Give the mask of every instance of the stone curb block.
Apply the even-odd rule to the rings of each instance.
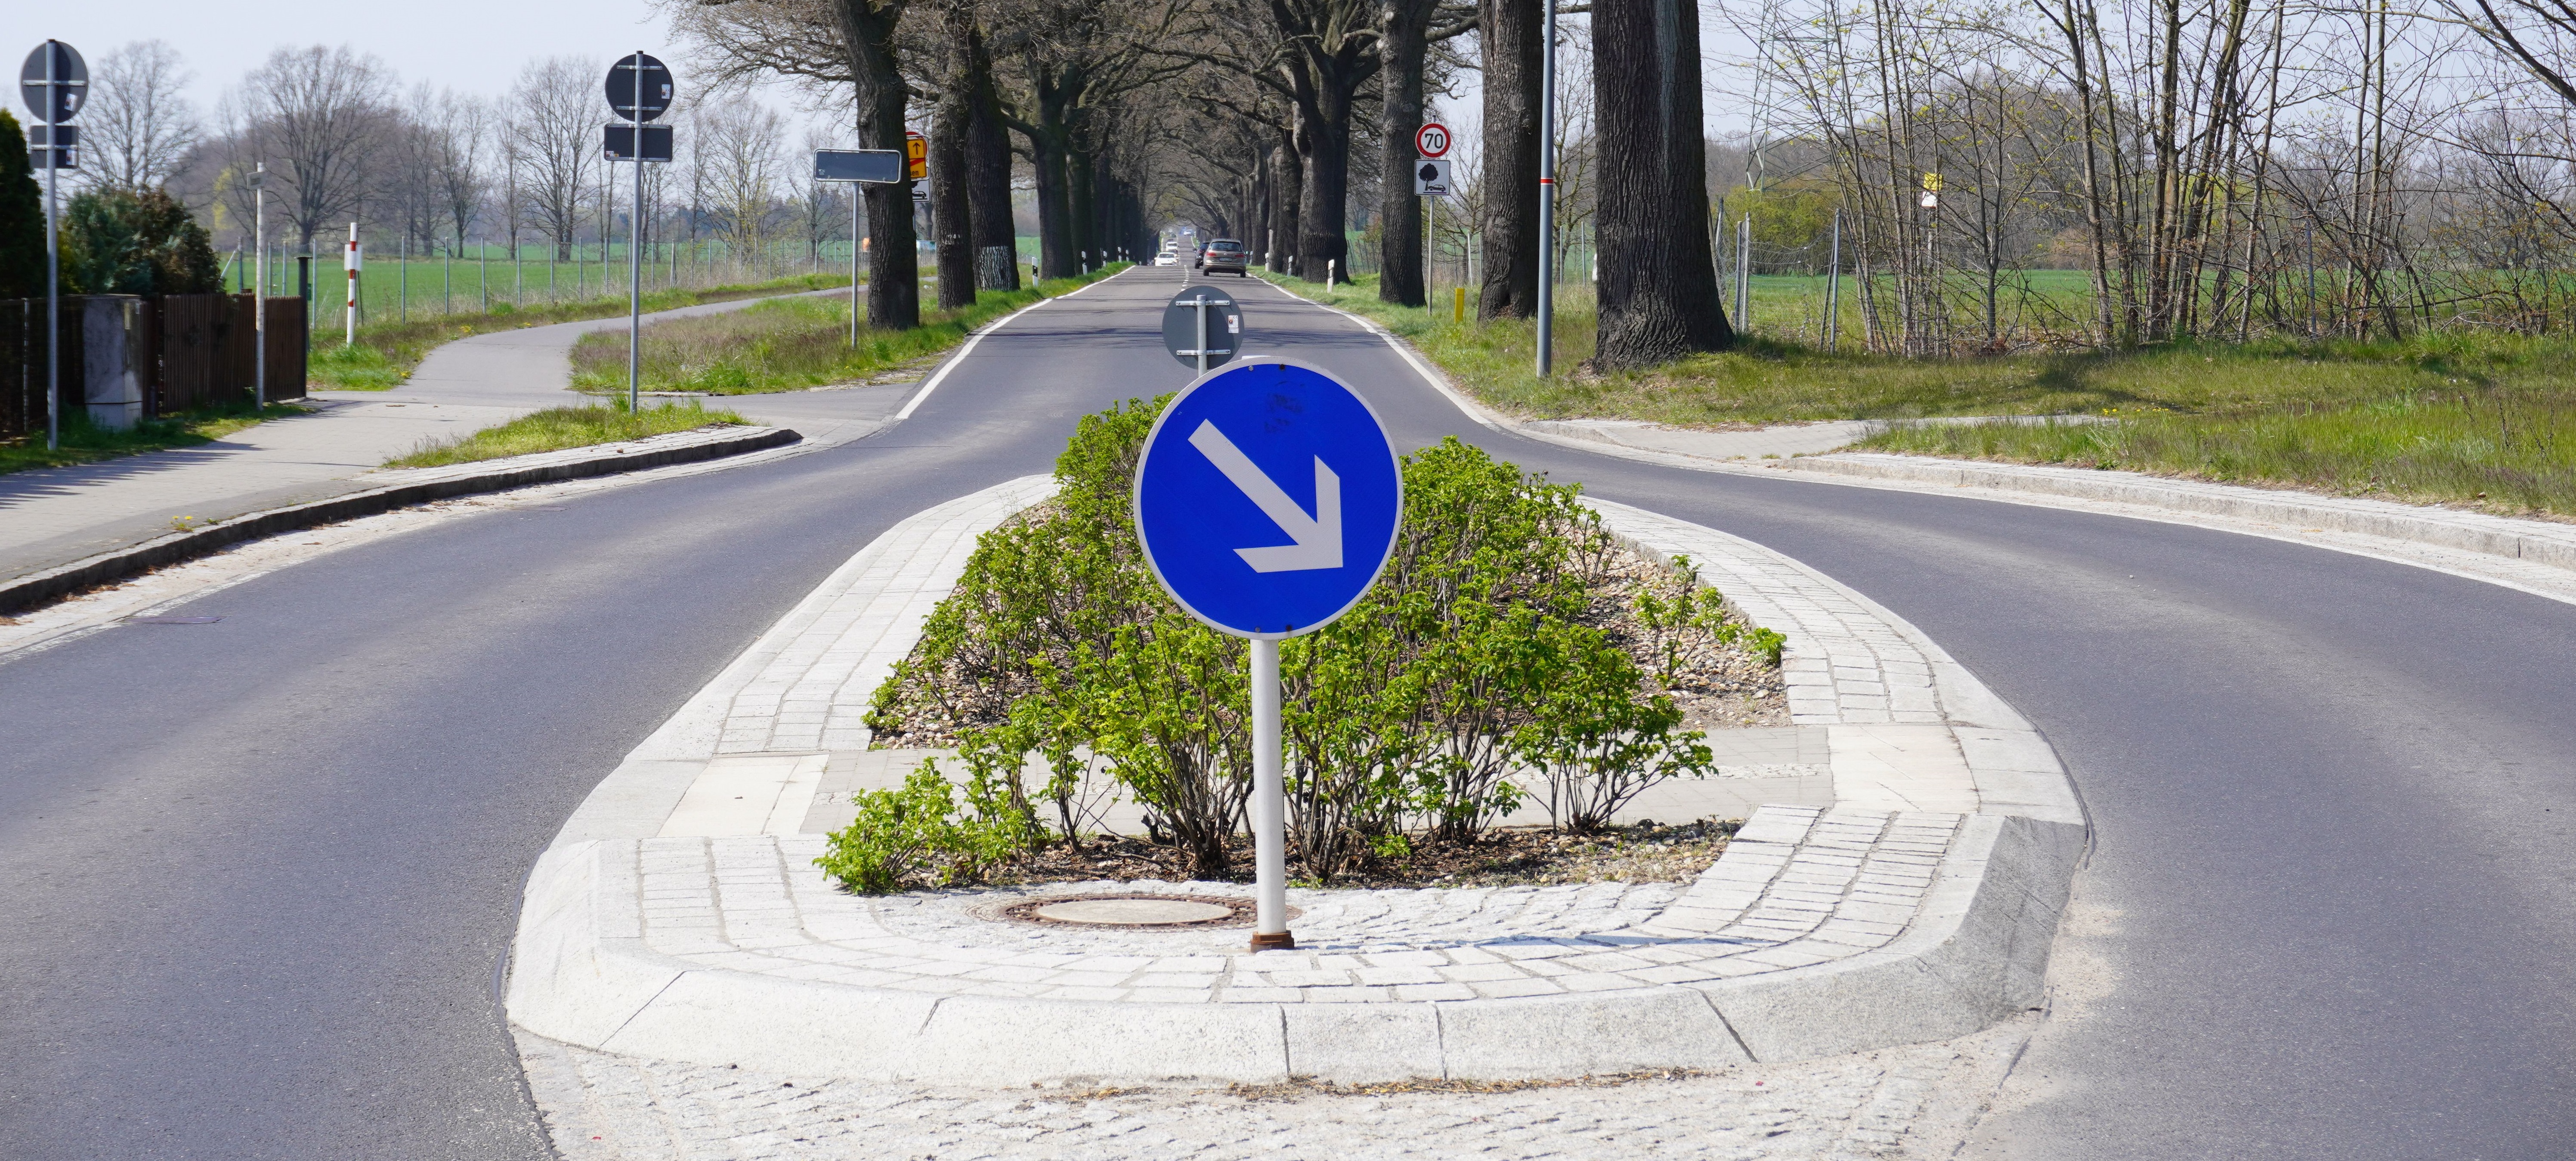
[[[507,1009],[515,1024],[544,1037],[603,1050],[716,1065],[755,1063],[871,1080],[980,1084],[1049,1080],[1274,1082],[1301,1075],[1358,1084],[1426,1076],[1481,1080],[1554,1078],[1658,1068],[1718,1068],[1749,1061],[1782,1062],[1968,1034],[2038,1002],[2050,945],[2085,838],[2080,805],[2046,739],[1915,628],[1830,579],[1797,565],[1805,576],[1838,589],[1914,644],[1935,669],[1938,695],[1982,799],[1981,812],[1966,819],[1906,932],[1881,950],[1843,960],[1751,976],[1568,996],[1348,1004],[1125,1003],[942,995],[743,972],[663,955],[645,948],[637,906],[640,846],[684,786],[684,751],[714,744],[686,707],[594,791],[532,873],[513,961]],[[709,688],[728,688],[752,676],[743,666],[771,644],[766,636]],[[1749,857],[1767,829],[1800,830],[1758,814],[1740,838]],[[980,500],[982,493],[925,512],[880,539]],[[872,543],[841,570],[853,585],[878,548]],[[1035,500],[1044,493],[1025,480],[999,486]],[[806,605],[840,595],[827,583]]]
[[[635,451],[594,452],[537,463],[526,462],[565,453],[513,457],[465,471],[244,515],[218,524],[169,535],[0,583],[0,613],[13,612],[137,573],[206,556],[236,544],[274,534],[339,522],[439,499],[695,462],[774,448],[800,441],[799,433],[782,427],[727,428],[718,433],[685,432],[623,443]]]
[[[2418,508],[2383,501],[2304,499],[2256,488],[2159,479],[2134,473],[1983,464],[1870,453],[1837,453],[1785,462],[1793,470],[1952,487],[1984,488],[2133,504],[2170,510],[2295,525],[2415,542],[2576,569],[2576,530],[2480,513]]]

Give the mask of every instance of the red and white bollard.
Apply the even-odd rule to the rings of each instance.
[[[346,246],[345,265],[347,289],[345,311],[345,343],[354,345],[358,308],[359,279],[362,266],[362,256],[358,233],[358,223],[351,222]]]

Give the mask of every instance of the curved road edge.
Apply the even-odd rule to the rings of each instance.
[[[1796,721],[1829,729],[1837,802],[1830,812],[1766,806],[1690,893],[1709,933],[1782,904],[1817,909],[1800,870],[1891,855],[1918,860],[1924,884],[1900,927],[1858,945],[1787,944],[1789,958],[1742,972],[1592,995],[1340,1005],[1329,1022],[1274,1004],[1189,1004],[939,995],[769,974],[738,958],[682,956],[651,947],[647,927],[672,915],[642,898],[639,855],[646,840],[664,837],[716,758],[865,748],[859,718],[875,685],[910,648],[931,608],[951,589],[979,533],[1053,491],[1047,477],[1027,477],[915,514],[863,548],[634,750],[569,819],[531,874],[512,951],[506,1013],[522,1033],[612,1053],[869,1078],[1018,1084],[1067,1075],[1272,1081],[1292,1074],[1371,1079],[1394,1063],[1417,1076],[1548,1076],[1799,1060],[1966,1035],[2041,1004],[2048,956],[2087,833],[2076,791],[2046,738],[1919,631],[1832,579],[1749,541],[1638,509],[1595,502],[1612,529],[1658,556],[1689,555],[1751,620],[1783,632]],[[1839,820],[1938,819],[1952,837],[1925,852],[1839,847],[1824,835]],[[790,773],[764,783],[753,830],[721,833],[793,835],[817,787]],[[783,701],[818,719],[796,745],[781,743]]]
[[[250,540],[376,514],[429,501],[711,460],[792,445],[803,438],[795,430],[766,426],[727,426],[447,467],[385,473],[398,481],[325,499],[249,513],[217,523],[170,534],[0,583],[0,614],[12,613],[143,572],[203,557]]]

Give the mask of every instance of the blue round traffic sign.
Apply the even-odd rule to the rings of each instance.
[[[1318,369],[1286,360],[1260,359],[1212,372],[1181,392],[1156,420],[1137,468],[1135,518],[1147,561],[1164,588],[1191,614],[1228,635],[1278,640],[1313,631],[1347,611],[1373,583],[1390,553],[1401,518],[1402,492],[1398,458],[1377,416],[1355,391]]]

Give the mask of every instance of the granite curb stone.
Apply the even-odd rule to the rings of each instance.
[[[381,478],[394,482],[320,500],[245,514],[216,524],[179,532],[0,582],[0,614],[18,611],[91,587],[157,568],[192,560],[261,537],[363,517],[426,502],[540,484],[644,470],[766,450],[799,442],[800,434],[787,428],[731,426],[673,433],[610,444],[445,467],[388,471]]]

